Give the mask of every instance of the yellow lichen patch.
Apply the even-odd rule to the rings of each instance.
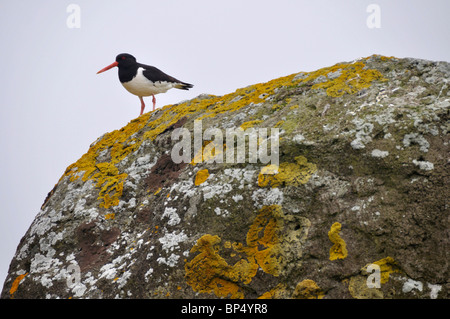
[[[281,284],[278,284],[276,287],[264,293],[260,296],[259,295],[258,299],[281,299],[285,298],[286,290],[286,289],[285,285]]]
[[[92,145],[86,154],[83,155],[79,160],[68,167],[63,176],[67,176],[73,181],[81,177],[83,181],[92,180],[96,183],[96,187],[100,188],[99,197],[97,198],[101,201],[100,207],[108,208],[111,206],[118,205],[120,196],[122,195],[123,187],[123,183],[127,176],[125,173],[120,173],[116,166],[121,161],[128,155],[136,150],[143,141],[133,137],[133,135],[143,128],[150,115],[149,113],[132,121],[127,125],[121,129],[106,134]],[[108,161],[98,162],[99,155],[108,158]]]
[[[234,244],[233,247],[236,251],[245,253],[248,256],[255,258],[257,263],[263,270],[265,272],[278,277],[280,270],[280,264],[277,255],[279,251],[279,231],[282,225],[282,220],[279,218],[282,214],[280,205],[272,205],[270,206],[265,206],[261,209],[259,214],[255,219],[248,232],[246,240],[248,246],[244,246],[239,243]]]
[[[284,120],[278,122],[273,126],[277,128],[283,125],[285,122]]]
[[[396,57],[392,56],[389,57],[385,56],[380,56],[380,58],[382,61],[386,61],[394,59],[396,59]]]
[[[115,219],[115,213],[107,213],[109,214],[105,214],[104,216],[106,220],[111,219],[113,219],[111,220]]]
[[[348,281],[348,288],[349,292],[353,298],[360,299],[383,299],[384,297],[383,291],[381,289],[373,288],[369,288],[367,284],[367,278],[363,276],[357,275],[351,277]]]
[[[307,183],[310,178],[317,170],[317,166],[313,163],[309,163],[306,158],[302,156],[295,157],[295,163],[291,163],[285,162],[281,163],[277,170],[276,166],[272,164],[262,168],[258,176],[258,186],[263,187],[296,186]],[[274,174],[275,171],[279,172]]]
[[[385,284],[389,281],[390,274],[395,273],[400,273],[402,272],[392,257],[387,257],[366,265],[361,270],[361,274],[356,275],[351,277],[348,283],[348,288],[350,293],[354,298],[361,299],[381,299],[385,297],[380,285]],[[379,267],[378,271],[374,271],[374,264]]]
[[[199,170],[196,175],[195,178],[194,184],[197,186],[205,182],[209,176],[210,175],[208,171],[208,169],[201,169],[203,170]]]
[[[28,274],[28,271],[27,273],[17,276],[13,283],[12,284],[10,291],[10,294],[12,298],[14,294],[17,291],[18,287],[21,282]]]
[[[292,85],[295,81],[294,80],[295,74],[287,76],[278,78],[265,83],[260,83],[236,90],[234,93],[228,94],[220,98],[218,102],[211,110],[211,112],[216,114],[231,111],[235,111],[239,109],[252,103],[256,104],[264,102],[264,98],[265,96],[274,94],[275,89],[284,86]]]
[[[384,258],[373,263],[374,264],[378,265],[380,268],[380,283],[383,284],[387,282],[388,282],[390,274],[395,272],[397,273],[401,272],[397,265],[396,264],[393,258],[388,256],[388,257]],[[367,271],[367,267],[371,264],[367,264],[362,270]]]
[[[191,253],[200,252],[197,256],[185,265],[187,282],[195,291],[200,292],[213,293],[219,297],[227,297],[231,294],[231,298],[243,298],[244,296],[238,285],[232,282],[231,277],[237,277],[232,268],[219,254],[219,244],[221,240],[218,236],[214,236],[207,234],[198,239],[196,245],[191,249]],[[244,274],[240,274],[240,277],[244,277]],[[223,278],[229,279],[225,281]]]
[[[209,161],[213,161],[217,158],[222,158],[225,147],[225,143],[224,145],[218,145],[213,141],[205,141],[205,142],[202,148],[198,150],[196,154],[194,154],[194,157],[190,163],[191,165],[195,165],[198,163],[206,162]]]
[[[331,260],[342,259],[346,258],[348,254],[345,241],[341,238],[339,234],[341,230],[341,224],[337,222],[331,226],[330,232],[329,230],[328,235],[328,236],[330,240],[334,245],[330,248],[330,255],[329,259]]]
[[[189,163],[192,165],[196,165],[196,163],[202,163],[203,161],[203,151],[204,145],[200,151],[199,149],[195,155],[194,153],[194,156],[191,162]]]
[[[191,250],[191,253],[199,252],[191,261],[186,263],[185,267],[187,283],[197,292],[208,293],[213,293],[219,297],[244,298],[244,292],[241,286],[250,284],[259,267],[265,272],[274,276],[278,276],[281,269],[281,263],[278,256],[280,250],[279,245],[280,228],[282,224],[281,215],[281,207],[277,205],[263,207],[251,226],[247,234],[246,244],[238,243],[231,244],[232,249],[241,256],[244,257],[231,265],[221,256],[221,249],[230,247],[230,243],[226,242],[222,246],[220,236],[207,234],[202,236],[197,242]]]
[[[262,120],[251,120],[253,121],[248,121],[241,124],[240,128],[243,130],[247,130],[245,129],[250,128],[254,126],[255,125],[259,124],[263,122]]]
[[[273,175],[278,173],[279,166],[274,164],[270,164],[270,165],[265,166],[262,168],[261,169],[259,175],[269,175]],[[259,177],[261,176],[257,176]],[[261,186],[260,184],[259,186]]]
[[[273,110],[277,110],[281,108],[282,108],[282,106],[278,104],[274,104],[271,109]]]
[[[312,280],[306,279],[299,283],[298,283],[292,297],[296,299],[321,299],[323,298],[325,294],[324,293],[317,284]]]
[[[363,60],[353,63],[341,64],[337,64],[331,67],[324,68],[310,73],[308,75],[303,81],[308,81],[313,80],[322,75],[326,80],[320,83],[317,83],[312,86],[312,89],[317,89],[321,88],[326,90],[327,95],[334,97],[341,96],[345,94],[354,94],[365,88],[369,87],[373,81],[377,80],[386,81],[382,74],[378,70],[370,69],[366,69]],[[335,73],[337,77],[326,78],[331,73]]]

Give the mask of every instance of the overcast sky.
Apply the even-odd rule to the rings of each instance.
[[[411,57],[450,62],[450,0],[369,0],[275,0],[229,0],[225,1],[205,0],[114,1],[88,0],[0,0],[0,32],[1,56],[0,89],[0,290],[6,276],[10,262],[20,241],[38,212],[45,198],[68,166],[84,154],[91,143],[103,134],[122,127],[140,114],[140,100],[125,90],[119,82],[116,69],[97,75],[97,71],[113,62],[117,54],[125,52],[134,55],[139,62],[152,65],[181,80],[196,85],[190,91],[172,90],[157,97],[157,108],[191,98],[203,93],[222,95],[245,86],[302,71],[311,71],[340,62],[377,54],[400,57]],[[146,98],[147,111],[151,110],[151,98]]]

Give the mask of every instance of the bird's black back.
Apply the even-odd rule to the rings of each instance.
[[[163,72],[155,67],[139,63],[136,60],[132,55],[124,53],[126,54],[120,54],[115,58],[118,63],[118,70],[119,80],[123,83],[131,81],[137,74],[138,68],[143,68],[143,75],[149,80],[153,82],[159,82],[157,81],[165,82],[176,83],[180,84],[179,89],[184,89],[186,90],[193,87],[193,85],[188,83],[183,82]]]

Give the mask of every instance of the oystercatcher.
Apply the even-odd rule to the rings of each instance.
[[[118,73],[121,84],[131,93],[138,96],[141,102],[141,110],[140,115],[142,115],[145,108],[143,97],[148,96],[152,96],[153,110],[155,110],[156,99],[154,95],[167,92],[170,89],[174,88],[186,90],[194,86],[191,84],[180,81],[173,77],[166,74],[155,67],[138,63],[135,57],[126,53],[118,54],[115,62],[97,72],[98,74],[108,70],[116,66],[118,67]]]

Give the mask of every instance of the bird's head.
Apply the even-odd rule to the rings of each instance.
[[[131,55],[126,53],[123,53],[118,55],[117,54],[116,61],[104,68],[97,72],[97,74],[101,73],[110,69],[117,66],[120,68],[123,67],[125,68],[132,65],[136,63],[136,59],[135,57]]]

